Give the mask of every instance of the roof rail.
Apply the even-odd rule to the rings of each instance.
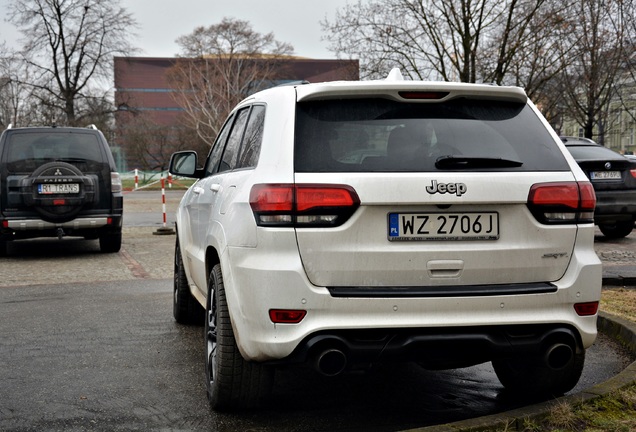
[[[8,129],[12,129],[13,128],[13,124],[11,123],[10,123],[7,128]]]
[[[91,124],[86,127],[90,129],[98,130],[98,128],[93,124]]]
[[[306,80],[293,80],[295,81],[291,81],[279,84],[274,87],[279,87],[294,86],[310,84],[310,82]]]

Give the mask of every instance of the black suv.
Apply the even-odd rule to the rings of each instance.
[[[40,237],[52,237],[77,236],[89,239],[99,239],[101,252],[117,252],[121,248],[123,204],[122,186],[111,151],[103,134],[93,126],[86,128],[56,127],[40,127],[14,128],[8,127],[0,137],[0,255],[7,255],[8,241]]]

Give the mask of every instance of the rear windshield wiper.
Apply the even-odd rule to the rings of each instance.
[[[459,169],[482,168],[500,168],[519,167],[523,165],[523,162],[515,160],[500,158],[461,156],[446,155],[438,158],[435,163],[436,168],[441,169]]]
[[[55,161],[71,163],[76,162],[74,163],[88,162],[88,159],[84,158],[70,157],[54,157]]]

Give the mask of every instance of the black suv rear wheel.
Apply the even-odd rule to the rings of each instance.
[[[120,228],[108,232],[99,236],[99,240],[100,248],[101,252],[106,253],[114,253],[118,252],[121,248],[122,240],[122,229]]]

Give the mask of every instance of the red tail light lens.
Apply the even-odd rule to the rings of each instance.
[[[277,212],[287,213],[291,212],[293,208],[294,194],[293,186],[289,185],[278,185],[273,184],[269,185],[257,185],[253,186],[250,196],[250,205],[254,211],[266,213],[279,213]]]
[[[317,184],[259,184],[253,186],[250,195],[250,204],[255,216],[257,225],[264,226],[325,227],[342,225],[355,212],[360,202],[355,190],[349,186],[343,185]]]
[[[599,302],[590,302],[586,303],[578,303],[574,305],[576,313],[580,316],[591,316],[596,314],[598,310],[599,306]]]
[[[306,315],[307,312],[304,310],[298,310],[276,309],[270,309],[269,314],[270,318],[273,323],[290,324],[296,324],[302,321]]]
[[[297,211],[301,212],[317,208],[332,207],[349,207],[357,205],[358,201],[355,193],[352,188],[344,186],[335,187],[307,186],[296,186],[296,203]]]
[[[593,223],[596,198],[592,184],[588,182],[561,182],[559,183],[542,183],[533,185],[530,190],[528,198],[528,207],[539,222],[548,224],[571,223]]]

